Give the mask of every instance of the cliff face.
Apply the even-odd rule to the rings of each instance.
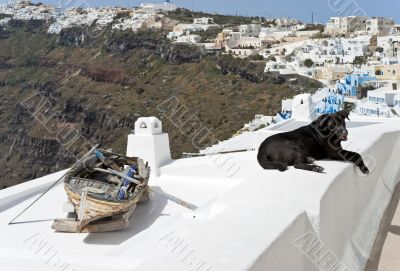
[[[129,31],[112,32],[105,30],[101,32],[91,31],[91,29],[75,27],[69,29],[65,29],[61,31],[58,41],[58,45],[70,47],[93,48],[99,47],[99,41],[103,49],[109,53],[128,54],[134,50],[142,49],[146,52],[150,52],[164,60],[169,64],[196,63],[200,62],[205,54],[199,47],[182,44],[171,44],[165,37],[162,32],[147,31],[136,33]]]
[[[151,33],[153,35],[148,35],[148,33],[141,33],[137,34],[130,32],[121,32],[119,33],[114,33],[106,43],[105,48],[108,52],[115,53],[125,53],[137,49],[143,49],[146,51],[150,51],[164,60],[169,64],[198,63],[200,62],[205,55],[199,47],[182,44],[172,44],[162,36]]]
[[[173,157],[179,157],[181,153],[199,151],[192,142],[193,128],[179,125],[189,119],[196,119],[198,124],[210,130],[213,138],[222,140],[229,137],[258,113],[274,114],[279,110],[281,99],[316,87],[315,82],[305,79],[295,84],[288,84],[285,79],[279,79],[274,75],[266,75],[261,71],[265,63],[253,63],[227,57],[209,56],[197,47],[169,43],[160,32],[112,32],[107,29],[95,36],[83,29],[72,29],[62,32],[60,36],[46,34],[43,30],[43,22],[22,23],[17,21],[8,28],[0,31],[0,166],[0,189],[65,168],[71,165],[88,144],[100,143],[103,147],[125,152],[127,137],[138,117],[155,115],[162,120],[164,130],[169,132]],[[181,111],[173,119],[157,108],[172,99],[176,100]],[[2,35],[4,30],[8,35]]]

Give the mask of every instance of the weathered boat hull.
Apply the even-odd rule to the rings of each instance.
[[[91,222],[91,227],[95,221],[107,218],[123,217],[125,224],[135,209],[136,205],[141,199],[143,195],[148,195],[148,182],[150,173],[150,169],[141,159],[127,157],[113,153],[101,150],[106,155],[110,155],[109,159],[115,159],[114,167],[123,171],[126,166],[136,165],[137,169],[133,171],[138,173],[132,178],[113,170],[107,170],[107,167],[103,168],[99,168],[104,160],[100,161],[95,155],[88,158],[82,163],[70,170],[64,178],[64,187],[69,199],[73,206],[77,218],[75,221],[70,219],[57,219],[53,225],[53,228],[58,231],[63,231],[68,228],[68,232],[82,232]],[[125,195],[125,199],[120,200],[118,194],[126,178],[131,179],[131,185],[124,187]],[[102,227],[100,231],[105,231],[106,227]],[[110,230],[116,229],[111,227]]]
[[[82,217],[80,220],[80,228],[82,229],[92,222],[97,220],[115,215],[122,214],[127,212],[133,207],[134,207],[141,197],[146,191],[146,187],[142,187],[144,188],[139,188],[139,190],[135,196],[128,200],[121,201],[117,201],[103,200],[95,197],[89,193],[86,196]],[[81,215],[81,200],[82,194],[77,193],[71,190],[71,186],[65,185],[65,189],[68,196],[73,205],[76,213]]]

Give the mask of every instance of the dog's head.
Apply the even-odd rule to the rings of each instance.
[[[344,110],[331,114],[325,114],[321,116],[316,120],[312,124],[318,135],[321,139],[327,139],[340,142],[341,141],[346,141],[348,134],[346,127],[345,119],[349,119],[349,113]]]

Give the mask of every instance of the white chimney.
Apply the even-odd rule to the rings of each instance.
[[[292,118],[303,121],[311,121],[315,119],[316,115],[314,111],[314,105],[313,103],[311,94],[299,94],[294,97],[292,104]]]
[[[166,164],[172,160],[171,158],[169,142],[169,138],[167,133],[162,133],[162,124],[160,120],[155,117],[140,117],[135,123],[134,134],[130,134],[128,137],[127,152],[127,156],[138,157],[149,163],[151,170],[151,175],[160,176],[160,167]]]

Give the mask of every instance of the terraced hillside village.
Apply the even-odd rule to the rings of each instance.
[[[75,27],[62,30],[60,34],[48,34],[46,30],[50,22],[39,20],[22,21],[12,19],[7,26],[0,29],[0,166],[0,188],[4,188],[69,167],[75,160],[75,156],[62,145],[59,138],[72,136],[66,131],[73,131],[93,144],[99,143],[104,147],[121,152],[125,152],[127,136],[131,131],[137,118],[141,116],[155,116],[163,120],[163,129],[169,133],[171,147],[174,159],[180,157],[183,152],[198,152],[197,147],[193,144],[191,133],[195,127],[181,124],[195,116],[200,121],[195,125],[201,125],[212,131],[212,137],[204,146],[230,137],[246,123],[252,120],[255,114],[273,115],[280,110],[282,99],[303,92],[312,92],[321,86],[317,81],[297,76],[295,80],[272,73],[264,73],[265,60],[242,59],[218,53],[211,54],[198,47],[170,42],[165,36],[177,22],[188,20],[200,15],[212,17],[219,25],[248,23],[259,19],[207,14],[194,14],[186,10],[179,10],[163,18],[163,28],[159,30],[121,31],[112,31],[110,27],[100,30]],[[172,110],[178,110],[175,121],[168,120],[160,108],[172,100],[179,101]],[[74,150],[78,151],[80,142]],[[37,106],[43,106],[39,112]]]

